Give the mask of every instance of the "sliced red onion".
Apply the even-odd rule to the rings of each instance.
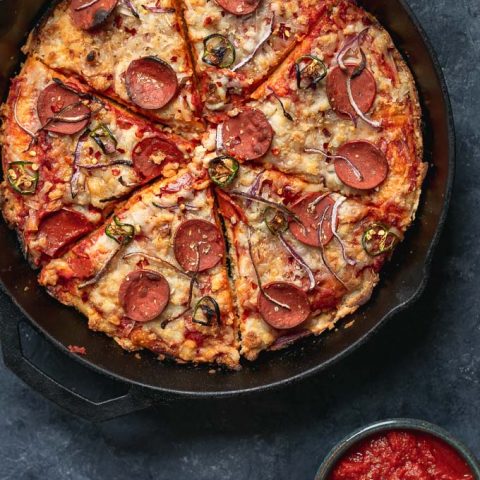
[[[133,330],[135,327],[136,323],[137,322],[133,320],[129,320],[124,317],[121,322],[120,326],[122,330],[121,329],[121,333],[122,337],[127,338]]]
[[[152,255],[139,251],[135,251],[124,255],[122,258],[125,260],[135,256],[140,256],[145,258],[148,260],[155,262],[164,264],[168,266],[174,270],[178,273],[190,279],[191,275],[188,274],[168,261],[160,257]]]
[[[262,177],[265,170],[263,170],[259,173],[258,173],[254,181],[250,187],[247,193],[250,195],[258,196],[260,194],[263,181]],[[245,204],[246,204],[247,209],[252,204],[252,200],[248,199]]]
[[[48,121],[52,121],[66,123],[77,123],[81,121],[85,120],[89,118],[91,114],[91,112],[80,115],[78,115],[74,117],[64,117],[59,115],[59,116],[56,115],[50,118],[53,119]]]
[[[349,265],[353,266],[357,264],[357,261],[349,257],[346,252],[346,248],[344,243],[338,234],[337,229],[338,210],[341,205],[347,200],[345,197],[339,197],[335,202],[332,212],[332,219],[331,223],[332,227],[332,232],[334,236],[340,244],[344,261]]]
[[[19,98],[21,94],[21,92],[19,91],[14,104],[14,119],[19,128],[29,135],[34,142],[36,139],[36,133],[34,133],[23,125],[19,120],[18,118],[17,111],[17,106]]]
[[[123,0],[123,3],[135,18],[140,19],[140,17],[139,13],[131,1],[132,0]]]
[[[300,339],[308,336],[312,334],[310,331],[306,330],[300,330],[302,331],[287,334],[277,338],[273,344],[267,349],[271,351],[276,351],[285,348],[290,345],[294,342]]]
[[[153,13],[175,13],[175,8],[166,8],[154,6],[142,5],[142,6],[144,9]]]
[[[360,75],[366,67],[367,61],[366,55],[361,47],[359,47],[359,48],[361,55],[361,59],[360,63],[356,66],[351,75],[351,78],[354,78]]]
[[[269,38],[272,35],[275,16],[273,13],[269,21],[269,24],[265,33],[261,38],[251,53],[248,55],[240,62],[231,69],[232,71],[236,71],[242,67],[247,63],[254,57],[257,52]]]
[[[315,212],[315,207],[324,199],[330,195],[330,192],[328,192],[321,195],[314,200],[308,204],[307,208],[307,212],[311,214],[314,214]]]
[[[377,128],[381,127],[382,123],[379,121],[375,121],[367,117],[361,110],[356,103],[352,93],[351,82],[352,77],[348,77],[347,80],[347,89],[349,101],[352,107],[355,111],[358,116],[365,122],[375,128]]]
[[[222,123],[217,126],[216,133],[216,151],[221,154],[224,150],[223,137],[223,123]]]
[[[195,247],[197,259],[196,260],[196,266],[194,274],[190,276],[189,294],[186,308],[179,313],[175,316],[165,320],[162,322],[161,327],[164,328],[168,323],[181,317],[185,314],[191,310],[191,305],[193,297],[193,292],[194,284],[197,283],[198,285],[198,280],[197,278],[199,270],[200,262],[200,254],[198,244]]]
[[[364,29],[345,44],[342,48],[338,53],[336,59],[340,67],[343,71],[347,71],[348,67],[345,65],[343,60],[345,56],[355,43],[359,42],[362,38],[364,34],[368,31],[369,27],[367,27]]]
[[[54,122],[71,123],[77,123],[84,120],[88,119],[91,115],[90,110],[88,113],[74,117],[63,117],[62,115],[68,111],[82,104],[82,101],[78,101],[66,106],[56,113],[52,115],[38,131],[37,133],[42,130],[47,129],[45,128]]]
[[[291,311],[291,307],[276,300],[267,293],[263,288],[260,277],[253,255],[253,250],[251,242],[251,231],[249,227],[246,228],[248,233],[247,237],[249,254],[256,277],[257,282],[260,292],[270,301],[276,305]]]
[[[323,244],[322,238],[323,226],[325,219],[326,215],[330,208],[329,205],[324,211],[320,223],[319,221],[318,234],[320,249],[321,257],[324,264],[327,269],[336,280],[344,286],[344,288],[348,290],[348,288],[341,278],[334,272],[325,256],[325,248]]]
[[[307,153],[317,153],[322,155],[329,159],[336,159],[336,158],[344,160],[349,166],[358,180],[362,181],[365,179],[364,178],[362,174],[354,164],[347,158],[343,156],[339,155],[332,155],[320,149],[314,148],[306,148],[303,150]]]
[[[87,170],[91,170],[108,167],[118,165],[129,166],[129,167],[133,166],[133,161],[125,159],[119,159],[115,160],[115,159],[108,162],[93,164],[81,164],[77,162],[76,165],[79,168],[83,168]]]
[[[156,202],[152,202],[153,205],[157,208],[161,209],[172,210],[172,211],[180,209],[180,206],[176,205],[167,206],[161,205]],[[184,206],[185,210],[190,211],[198,211],[199,209],[200,208],[193,205],[188,204],[184,204]]]
[[[75,166],[79,163],[81,152],[82,147],[85,142],[89,136],[90,132],[91,131],[87,128],[79,137],[77,143],[74,154],[74,164]]]
[[[79,137],[77,143],[74,153],[74,157],[73,168],[72,176],[70,180],[70,185],[72,199],[76,197],[79,191],[79,184],[80,172],[78,166],[79,161],[82,147],[85,142],[90,134],[90,130],[87,128]]]
[[[139,184],[134,182],[133,183],[129,183],[124,180],[122,176],[121,175],[118,179],[119,183],[123,186],[127,188],[132,188],[137,186]]]
[[[278,236],[282,244],[287,251],[295,260],[306,272],[308,276],[310,284],[308,290],[310,291],[314,289],[316,285],[314,275],[311,269],[303,259],[286,240],[282,233],[279,233]]]
[[[76,8],[75,7],[75,11],[80,11],[88,8],[96,4],[100,0],[92,0],[88,1],[84,4]]]
[[[74,168],[70,181],[70,185],[71,195],[73,199],[76,197],[79,192],[80,188],[79,186],[79,182],[81,174],[80,170],[78,168]]]
[[[294,120],[293,116],[286,110],[282,100],[270,86],[266,87],[270,90],[273,96],[279,103],[281,107],[283,114],[288,120],[293,122]]]
[[[115,257],[120,250],[120,246],[117,249],[112,252],[111,253],[100,269],[96,274],[96,275],[89,280],[86,281],[78,285],[78,288],[81,289],[94,284],[98,282],[105,273],[109,266],[111,262]]]
[[[94,98],[92,94],[85,92],[83,92],[75,88],[64,83],[61,79],[54,77],[53,76],[52,81],[63,88],[75,94],[81,98],[98,101],[102,103],[104,103],[103,102],[95,97]]]
[[[234,191],[229,192],[230,195],[244,198],[270,206],[284,213],[288,217],[292,219],[298,223],[303,225],[300,219],[296,215],[283,205],[266,199],[260,196],[250,194],[234,190]]]

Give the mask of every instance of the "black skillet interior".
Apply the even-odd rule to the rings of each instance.
[[[49,296],[36,284],[36,276],[22,256],[14,234],[0,221],[0,278],[6,291],[23,312],[40,331],[68,355],[65,345],[72,344],[86,346],[88,356],[79,358],[80,362],[97,371],[146,388],[141,391],[154,395],[154,391],[172,396],[207,396],[230,395],[256,390],[262,390],[290,382],[326,367],[361,343],[392,314],[414,298],[425,282],[433,248],[444,220],[453,177],[454,133],[446,89],[438,66],[424,36],[402,0],[362,0],[361,4],[378,17],[390,32],[414,73],[420,92],[424,111],[425,131],[425,159],[430,166],[417,221],[396,253],[372,299],[362,310],[345,321],[355,320],[354,325],[345,330],[343,321],[337,330],[316,339],[305,339],[301,345],[286,351],[263,355],[257,362],[245,365],[241,372],[209,374],[207,368],[198,368],[158,362],[152,355],[142,354],[141,360],[135,360],[108,338],[88,330],[83,317],[72,309],[63,306]],[[9,78],[18,66],[21,56],[19,48],[47,2],[43,0],[0,0],[0,85],[2,97],[6,94]],[[4,319],[3,331],[21,318],[20,314],[14,318]],[[6,363],[19,373],[18,359]],[[4,356],[10,346],[3,343]]]

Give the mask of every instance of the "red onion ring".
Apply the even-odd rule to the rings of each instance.
[[[340,237],[337,231],[337,224],[338,210],[341,205],[347,200],[345,197],[341,197],[335,201],[332,211],[332,232],[334,236],[341,246],[342,254],[344,260],[348,265],[355,266],[358,262],[348,256],[346,252],[346,248],[344,243]]]
[[[295,260],[306,272],[308,276],[310,284],[308,290],[310,291],[314,289],[316,285],[316,281],[315,280],[314,275],[311,269],[303,259],[286,240],[282,233],[279,233],[278,236],[282,244],[287,251]]]
[[[240,62],[231,69],[234,72],[241,68],[253,58],[257,52],[269,38],[272,34],[275,15],[276,14],[272,13],[272,17],[270,18],[268,27],[266,32],[263,36],[259,41],[251,53]]]
[[[320,251],[322,260],[325,266],[331,275],[348,291],[348,288],[341,278],[335,273],[329,264],[325,256],[325,248],[323,244],[322,238],[323,226],[325,219],[326,215],[330,208],[329,205],[324,211],[320,222],[319,223],[318,231],[318,235],[320,246]]]

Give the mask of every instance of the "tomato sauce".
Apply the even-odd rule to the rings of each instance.
[[[370,437],[353,447],[337,464],[329,476],[329,480],[380,480],[391,479],[414,480],[474,480],[473,473],[463,458],[451,447],[444,442],[428,434],[411,431],[391,431]]]

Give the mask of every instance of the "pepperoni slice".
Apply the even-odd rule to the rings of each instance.
[[[80,29],[87,30],[93,29],[103,24],[109,16],[117,4],[119,0],[71,0],[70,7],[70,14],[75,25]]]
[[[224,249],[224,243],[220,232],[216,226],[212,223],[202,219],[192,219],[183,222],[177,229],[174,239],[174,253],[177,261],[185,271],[196,272],[198,262],[198,272],[207,270],[213,267],[219,263],[223,257]]]
[[[333,110],[341,115],[346,115],[352,117],[356,117],[357,115],[349,100],[347,86],[348,75],[340,69],[339,65],[329,72],[327,79],[326,88],[330,104]],[[352,97],[359,108],[363,113],[367,113],[372,106],[376,96],[376,84],[374,76],[368,69],[364,69],[361,74],[351,80]],[[348,69],[349,74],[353,73],[354,65],[346,65]]]
[[[45,218],[40,225],[38,235],[46,237],[46,246],[43,250],[49,257],[54,257],[66,246],[92,230],[92,225],[85,216],[77,212],[69,210],[60,210]]]
[[[140,107],[149,110],[160,109],[170,102],[177,92],[178,84],[176,73],[169,64],[160,59],[151,57],[145,57],[132,61],[127,69],[125,79],[127,92],[131,100]]]
[[[221,6],[226,11],[235,15],[240,16],[247,15],[255,11],[258,7],[260,3],[260,0],[215,0],[217,4]]]
[[[320,193],[313,193],[307,195],[288,208],[298,216],[302,223],[303,227],[293,220],[289,224],[290,231],[298,240],[305,244],[316,247],[320,246],[318,231],[319,226],[324,214],[325,210],[329,209],[325,214],[322,231],[322,242],[324,246],[329,243],[333,236],[331,221],[332,212],[335,201],[330,197]]]
[[[73,272],[75,278],[81,279],[85,279],[90,277],[94,275],[95,271],[95,265],[90,257],[75,255],[67,259],[67,261]]]
[[[89,124],[91,112],[89,108],[81,102],[80,97],[75,93],[64,88],[56,83],[52,83],[43,90],[39,95],[37,102],[37,111],[40,122],[45,130],[61,134],[70,135],[74,134],[84,129]],[[69,121],[52,120],[56,116]],[[81,118],[79,121],[73,121],[77,118]],[[67,109],[71,105],[73,106]]]
[[[175,144],[159,137],[148,137],[137,143],[132,153],[132,158],[135,170],[140,177],[149,179],[161,175],[166,164],[170,162],[176,162],[183,163],[183,153],[177,148]]]
[[[347,158],[355,168],[347,162],[340,158],[336,158],[334,163],[336,174],[344,184],[350,187],[363,190],[373,189],[382,183],[386,178],[388,174],[388,163],[386,157],[376,146],[369,142],[365,141],[352,141],[344,144],[337,150],[337,155]]]
[[[260,292],[257,299],[257,307],[262,317],[268,324],[277,329],[288,329],[296,327],[305,321],[309,317],[311,310],[307,295],[302,289],[290,283],[284,282],[274,282],[264,286],[263,289],[270,297],[281,303],[290,307],[289,309],[277,305]]]
[[[223,142],[228,154],[239,160],[252,160],[257,159],[265,155],[269,150],[273,137],[273,130],[264,113],[255,109],[247,109],[236,116],[230,118],[223,123]]]
[[[140,322],[147,322],[153,320],[161,314],[169,302],[170,294],[170,288],[168,283],[164,276],[157,272],[150,270],[136,270],[126,276],[121,285],[119,291],[119,300],[125,312],[125,315],[132,320]]]

